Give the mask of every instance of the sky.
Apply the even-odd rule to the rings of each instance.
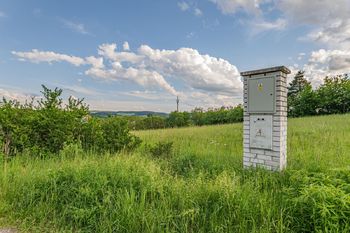
[[[72,96],[85,99],[91,110],[138,111],[146,110],[168,112],[176,110],[176,95],[180,100],[180,110],[190,110],[196,107],[207,108],[225,106],[234,106],[242,102],[242,83],[240,72],[249,70],[284,65],[293,71],[289,78],[300,69],[305,70],[305,77],[316,87],[321,84],[324,76],[350,73],[350,0],[149,0],[106,0],[102,1],[84,0],[0,0],[0,96],[23,101],[31,97],[39,98],[42,83],[50,88],[62,88],[65,97]]]

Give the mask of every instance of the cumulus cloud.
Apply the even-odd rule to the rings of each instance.
[[[129,43],[126,41],[123,43],[123,50],[129,51],[130,49]]]
[[[350,73],[350,50],[329,50],[321,49],[316,51],[311,52],[309,59],[308,57],[308,62],[301,68],[305,71],[305,75],[307,79],[317,86],[323,82],[324,77]]]
[[[98,54],[106,58],[115,62],[122,62],[124,61],[132,63],[137,63],[142,61],[143,57],[131,52],[116,52],[117,46],[115,43],[109,44],[106,43],[99,46],[98,50]]]
[[[33,50],[30,52],[11,52],[20,59],[38,63],[39,62],[51,62],[65,61],[74,65],[86,67],[85,74],[96,79],[116,81],[120,80],[134,83],[145,88],[146,91],[150,91],[160,89],[172,95],[179,95],[184,97],[188,95],[181,92],[191,93],[196,92],[209,93],[214,102],[223,103],[223,97],[241,96],[242,88],[242,84],[240,80],[240,75],[236,67],[223,59],[210,56],[206,54],[200,54],[197,50],[190,48],[182,48],[175,50],[166,50],[154,49],[147,45],[142,45],[134,52],[117,51],[117,46],[114,42],[110,44],[103,44],[98,47],[98,56],[90,56],[83,58],[46,51]],[[177,85],[181,91],[176,90]]]
[[[88,56],[90,57],[86,57],[86,62],[91,65],[92,65],[93,68],[102,69],[105,67],[103,63],[103,59],[104,58],[100,57]]]
[[[51,51],[40,51],[36,49],[31,50],[33,51],[27,52],[22,52],[12,51],[12,54],[18,57],[19,57],[20,60],[25,61],[30,61],[35,63],[46,62],[51,63],[64,61],[72,64],[76,66],[79,66],[85,64],[85,60],[82,58],[74,56],[63,54],[56,53]]]
[[[142,45],[139,49],[139,53],[146,57],[143,64],[150,69],[156,70],[165,76],[181,80],[188,85],[193,88],[199,89],[207,91],[233,93],[241,90],[241,83],[239,79],[240,75],[236,67],[231,64],[226,60],[205,55],[200,54],[197,50],[189,48],[183,48],[176,50],[165,50],[153,49],[146,45]]]

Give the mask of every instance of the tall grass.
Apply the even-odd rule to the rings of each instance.
[[[147,146],[143,145],[134,154],[103,155],[84,154],[79,148],[71,147],[62,152],[62,157],[43,160],[29,158],[24,155],[16,158],[7,164],[7,172],[0,171],[0,224],[16,226],[24,231],[37,232],[350,232],[350,115],[344,115],[293,119],[289,121],[288,136],[288,169],[281,173],[274,173],[262,170],[242,170],[242,124],[237,124],[134,132],[147,143],[154,145],[160,141],[173,142],[174,152],[165,158],[154,157],[147,152]]]

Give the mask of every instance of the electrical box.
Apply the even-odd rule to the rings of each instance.
[[[272,115],[251,115],[250,118],[250,147],[255,148],[263,149],[267,149],[271,150],[272,148],[272,127],[273,129],[272,120]]]
[[[248,78],[248,109],[247,109],[249,113],[275,113],[275,76],[268,76],[266,77]]]

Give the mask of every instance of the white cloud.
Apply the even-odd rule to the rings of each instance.
[[[350,3],[348,0],[306,0],[281,0],[276,2],[277,7],[292,21],[303,24],[321,25],[330,20],[337,19],[345,19],[349,17]]]
[[[256,14],[260,13],[260,10],[259,5],[264,1],[258,0],[208,0],[210,1],[217,5],[220,11],[224,14],[233,14],[239,11],[244,11],[249,13]]]
[[[241,90],[241,83],[239,79],[240,75],[236,67],[232,65],[226,60],[205,55],[200,54],[197,50],[189,48],[183,48],[176,50],[163,50],[153,49],[146,45],[142,45],[139,49],[139,53],[146,57],[144,61],[145,66],[157,71],[167,77],[173,77],[181,80],[189,86],[193,88],[207,91],[233,93]]]
[[[154,91],[163,90],[164,95],[167,93],[174,96],[179,95],[184,98],[194,92],[209,94],[212,102],[222,104],[224,99],[228,101],[231,98],[241,98],[242,86],[240,79],[240,75],[236,67],[224,59],[212,57],[204,54],[200,54],[197,50],[190,48],[182,48],[175,50],[164,50],[154,49],[147,45],[143,45],[135,52],[127,52],[117,51],[117,44],[101,44],[98,49],[98,56],[91,56],[84,58],[44,51],[33,50],[30,52],[11,52],[21,59],[34,62],[45,62],[64,61],[78,66],[83,65],[90,66],[85,69],[85,74],[96,79],[129,82],[134,83],[145,88],[145,91]],[[190,97],[188,102],[194,102]],[[176,90],[177,85],[181,91]]]
[[[104,44],[100,45],[98,50],[98,54],[106,58],[116,62],[121,62],[125,61],[133,63],[137,63],[141,61],[142,61],[143,57],[131,52],[116,52],[117,47],[118,46],[114,43],[110,44]]]
[[[104,68],[103,59],[104,58],[100,57],[97,58],[93,56],[88,56],[90,57],[86,57],[86,61],[87,63],[92,65],[93,68],[103,69]]]
[[[193,3],[189,4],[183,1],[184,2],[178,2],[178,7],[179,7],[181,11],[188,11],[193,12],[194,15],[198,17],[201,17],[203,14],[202,10],[197,7]]]
[[[123,50],[128,51],[130,50],[130,47],[128,42],[126,40],[123,44]]]
[[[178,7],[179,7],[181,11],[185,11],[189,10],[190,6],[185,2],[178,2]]]
[[[253,31],[252,29],[253,34],[260,33],[260,32],[273,30],[278,31],[283,30],[285,29],[287,25],[287,21],[285,19],[279,18],[277,20],[273,21],[266,21],[262,20],[256,21],[254,22],[253,20],[250,24],[252,25]]]
[[[339,19],[337,20],[329,23],[325,23],[324,25],[317,29],[311,32],[307,35],[307,39],[324,44],[331,48],[350,48],[350,19]],[[350,16],[350,11],[349,14]]]
[[[298,26],[305,25],[312,28],[308,35],[299,39],[315,42],[326,47],[326,49],[321,49],[311,52],[307,58],[304,53],[300,53],[297,58],[298,60],[307,59],[307,63],[302,67],[305,72],[305,76],[316,86],[321,84],[325,76],[342,74],[350,72],[350,21],[349,17],[350,13],[350,0],[335,0],[331,1],[325,0],[282,0],[276,2],[276,6],[282,13],[289,23]]]
[[[97,91],[89,88],[84,87],[80,85],[57,85],[65,91],[67,91],[75,94],[92,95],[97,95],[102,94]]]
[[[6,86],[2,86],[4,87],[0,87],[0,102],[2,102],[2,98],[4,98],[12,100],[16,100],[21,102],[25,102],[27,99],[28,101],[31,100],[32,98],[36,98],[40,97],[36,94],[32,93],[28,93],[20,89],[10,87]]]
[[[6,17],[6,14],[4,12],[0,11],[0,18],[2,18]]]
[[[86,29],[84,24],[71,21],[64,19],[61,20],[64,26],[65,27],[75,32],[82,34],[89,34],[89,33]]]
[[[199,8],[195,8],[194,11],[194,15],[199,17],[203,15],[203,13]]]
[[[30,52],[22,52],[12,51],[12,54],[20,58],[19,59],[19,60],[35,62],[34,63],[46,62],[50,63],[55,62],[59,62],[64,61],[72,64],[76,66],[79,66],[85,64],[85,63],[84,59],[79,57],[56,53],[51,51],[40,51],[36,49],[34,49]]]
[[[302,68],[305,72],[305,76],[313,85],[317,86],[323,83],[324,77],[329,76],[339,75],[341,74],[350,73],[350,50],[331,50],[319,49],[321,50],[311,52],[309,59],[308,57],[308,61]]]
[[[327,0],[310,0],[306,1],[302,0],[285,0],[276,2],[277,7],[292,24],[312,26],[314,28],[307,36],[301,39],[306,39],[320,43],[330,48],[336,49],[339,48],[346,49],[350,47],[350,21],[349,17],[350,13],[350,0],[335,0],[331,1]]]

